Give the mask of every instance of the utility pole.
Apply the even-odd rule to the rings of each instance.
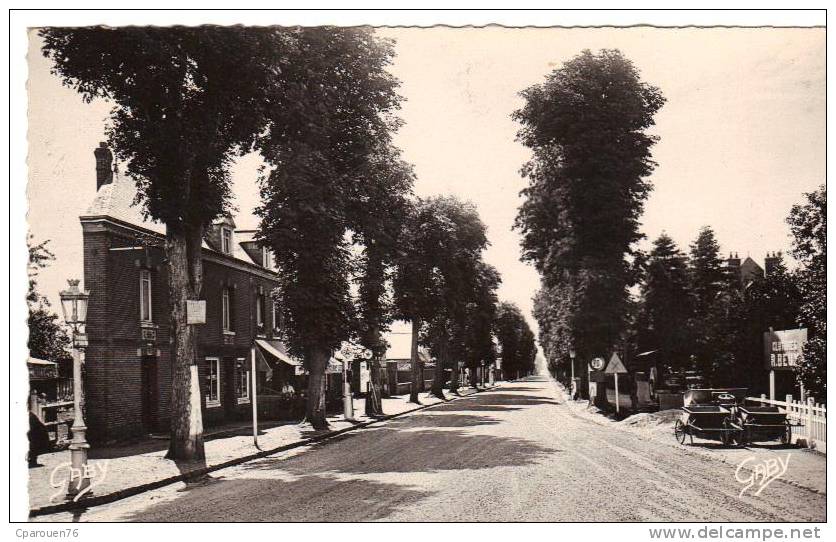
[[[257,383],[256,360],[256,347],[254,343],[251,347],[251,373],[252,389],[251,393],[252,399],[252,412],[253,438],[254,446],[260,450],[258,439],[258,423],[257,400]]]

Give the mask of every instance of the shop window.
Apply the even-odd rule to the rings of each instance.
[[[236,362],[236,396],[238,404],[246,403],[250,403],[250,372],[246,358],[238,358]]]
[[[218,406],[221,404],[220,393],[220,358],[208,357],[206,358],[207,366],[206,372],[207,388],[206,401],[207,407]]]

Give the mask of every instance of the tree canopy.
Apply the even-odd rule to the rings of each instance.
[[[800,369],[800,378],[809,393],[826,403],[827,381],[826,377],[827,355],[826,341],[827,325],[826,311],[827,289],[826,284],[827,280],[826,197],[826,189],[823,184],[817,191],[805,194],[805,202],[793,206],[787,220],[794,238],[793,245],[793,256],[802,264],[796,274],[801,298],[799,322],[808,328],[808,341],[804,348]]]
[[[29,308],[28,321],[28,348],[32,357],[56,362],[69,359],[70,355],[68,350],[71,340],[56,314],[52,311],[50,301],[38,291],[37,277],[40,270],[56,259],[54,255],[47,247],[49,240],[35,244],[30,234],[29,239],[29,260],[28,265],[29,283],[26,300]]]

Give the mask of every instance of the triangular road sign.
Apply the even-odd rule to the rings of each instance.
[[[604,372],[608,374],[622,373],[626,373],[628,372],[617,354],[618,353],[613,353],[606,368]]]

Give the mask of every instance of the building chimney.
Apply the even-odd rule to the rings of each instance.
[[[780,251],[776,253],[767,253],[767,257],[765,259],[765,276],[771,276],[774,274],[782,260],[782,255]]]
[[[96,160],[96,172],[97,192],[103,185],[112,183],[113,177],[113,171],[112,166],[113,160],[113,156],[106,143],[101,141],[99,145],[94,151],[94,153]]]

